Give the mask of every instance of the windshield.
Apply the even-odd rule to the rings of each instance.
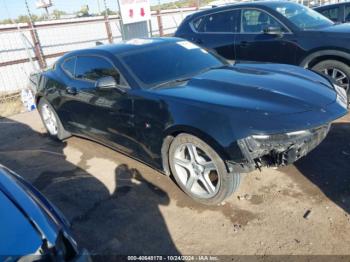
[[[144,88],[150,88],[169,81],[191,77],[207,69],[215,67],[219,67],[228,64],[225,60],[208,52],[205,50],[187,41],[180,41],[148,47],[150,48],[141,48],[138,50],[126,53],[120,57],[132,75],[136,77]]]
[[[330,26],[334,24],[333,22],[324,16],[317,12],[307,7],[298,4],[292,3],[288,3],[282,2],[284,3],[277,3],[272,6],[274,9],[285,17],[297,27],[302,30],[315,29]]]

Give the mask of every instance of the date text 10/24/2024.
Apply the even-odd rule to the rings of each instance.
[[[159,255],[161,256],[128,256],[127,259],[129,261],[217,261],[220,259],[216,256],[199,255],[193,256],[163,256]]]

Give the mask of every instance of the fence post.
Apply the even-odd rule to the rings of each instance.
[[[31,21],[28,21],[28,26],[30,30],[31,37],[33,41],[34,47],[34,52],[39,64],[40,68],[42,69],[46,68],[47,65],[45,60],[40,42],[37,32],[34,25]]]
[[[162,36],[164,35],[163,28],[162,19],[160,13],[161,15],[160,10],[157,10],[157,19],[159,31],[159,35]]]
[[[152,24],[152,20],[151,19],[148,21],[149,23],[150,37],[153,37],[153,31]]]
[[[104,15],[105,23],[105,25],[107,33],[109,43],[113,43],[113,37],[111,28],[110,23],[110,22],[107,15]]]

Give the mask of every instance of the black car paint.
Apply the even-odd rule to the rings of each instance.
[[[143,89],[114,54],[124,52],[126,44],[105,46],[73,52],[60,59],[56,64],[55,68],[42,74],[37,95],[37,101],[44,96],[56,111],[65,129],[72,133],[89,138],[121,151],[146,163],[159,170],[167,172],[167,147],[171,137],[183,132],[192,134],[204,140],[216,150],[224,160],[239,163],[246,161],[236,141],[254,134],[273,134],[321,126],[345,114],[347,111],[336,102],[336,95],[330,82],[319,75],[295,66],[251,63],[238,64],[220,69],[213,69],[174,86],[152,89]],[[80,84],[79,80],[71,80],[62,69],[61,63],[70,56],[95,55],[107,57],[123,75],[129,85],[128,89],[122,87],[106,90],[99,90],[92,87],[90,83],[72,86],[73,82]],[[154,39],[152,45],[181,41],[175,38]],[[67,94],[67,87],[77,88],[77,94]]]
[[[347,12],[345,11],[350,9],[350,3],[348,2],[344,2],[342,3],[332,4],[316,7],[315,6],[314,10],[322,14],[332,20],[333,22],[338,23],[346,23],[350,22],[350,12]],[[330,11],[331,10],[337,10],[337,17],[331,17],[329,13]]]
[[[283,1],[258,1],[256,2],[228,5],[197,12],[186,17],[175,33],[175,36],[183,38],[198,44],[206,48],[215,50],[219,54],[228,59],[235,60],[270,62],[297,65],[310,68],[323,58],[336,58],[350,65],[350,24],[338,25],[333,25],[325,28],[301,30],[292,23],[285,17],[270,6],[276,3],[283,3]],[[279,34],[257,33],[243,33],[235,32],[222,34],[220,33],[204,33],[196,32],[191,24],[195,20],[201,17],[224,11],[233,10],[241,10],[243,9],[256,9],[264,12],[272,16],[286,28],[286,32]]]

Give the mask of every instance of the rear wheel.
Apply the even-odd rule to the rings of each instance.
[[[240,181],[240,174],[228,173],[225,164],[218,154],[210,146],[200,139],[194,136],[187,134],[181,134],[176,137],[175,138],[170,146],[169,157],[170,166],[172,173],[180,188],[187,194],[195,200],[204,204],[213,205],[221,203],[224,199],[228,197],[238,188]]]
[[[38,105],[38,110],[44,125],[46,129],[51,137],[60,140],[62,140],[72,135],[64,129],[62,124],[57,114],[54,109],[50,104],[45,98],[41,98]]]
[[[349,100],[350,90],[349,92],[350,78],[350,67],[344,63],[334,60],[326,60],[316,64],[316,65],[311,68],[316,71],[324,74],[334,79],[335,83],[340,86],[344,88],[347,93],[348,97],[348,101]]]

